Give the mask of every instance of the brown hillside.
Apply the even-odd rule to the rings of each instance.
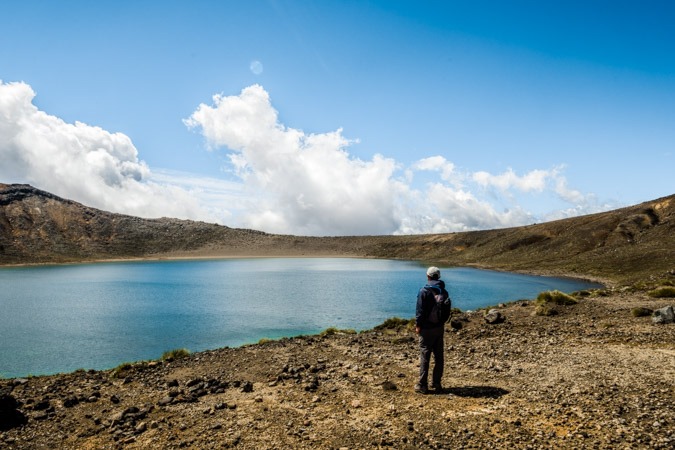
[[[627,282],[675,269],[675,195],[608,212],[515,228],[444,234],[404,236],[305,237],[272,234],[187,220],[169,219],[145,219],[97,210],[26,185],[0,185],[0,264],[49,263],[132,258],[269,256],[352,256],[432,261],[448,265],[467,265],[498,269],[595,278],[615,282]]]

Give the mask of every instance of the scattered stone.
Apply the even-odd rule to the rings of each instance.
[[[253,391],[253,383],[247,381],[241,384],[241,392],[246,393],[254,392]]]
[[[136,434],[140,434],[146,431],[147,430],[147,426],[146,422],[141,422],[135,427],[134,432]]]
[[[0,390],[0,430],[7,430],[24,424],[28,421],[23,413],[17,409],[19,405],[15,398],[8,392],[4,390]]]
[[[652,322],[655,324],[670,324],[675,322],[675,312],[672,306],[668,306],[654,311],[652,318]]]
[[[501,312],[496,309],[490,309],[486,315],[485,314],[484,320],[489,324],[499,324],[504,322],[505,321],[505,317],[503,316]]]
[[[48,417],[48,413],[44,411],[39,411],[39,412],[32,416],[34,420],[39,421],[46,420]]]
[[[396,384],[388,380],[382,383],[382,386],[383,390],[388,391],[396,391],[398,388]]]
[[[48,398],[43,398],[43,399],[33,405],[33,409],[36,410],[45,410],[49,409],[50,405],[50,402]]]
[[[187,387],[191,387],[196,385],[202,383],[203,380],[200,378],[196,378],[188,381],[186,384]]]

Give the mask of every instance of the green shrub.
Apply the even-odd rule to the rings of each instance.
[[[652,288],[651,287],[651,286],[644,281],[639,281],[634,283],[631,287],[633,291],[644,291]]]
[[[413,319],[404,319],[396,317],[392,317],[387,319],[381,324],[373,328],[376,330],[388,330],[386,329],[394,330],[398,330],[402,328],[414,328],[415,320]]]
[[[112,370],[111,375],[112,378],[123,378],[126,376],[126,372],[130,370],[133,366],[132,363],[128,362],[124,362],[119,365]]]
[[[559,291],[556,290],[552,291],[547,291],[541,292],[538,296],[536,300],[536,305],[543,305],[549,303],[562,306],[571,305],[578,303],[576,299],[569,295]]]
[[[612,295],[612,293],[611,289],[597,289],[592,291],[592,293],[591,297],[606,297]]]
[[[675,297],[675,287],[671,286],[662,286],[648,292],[647,294],[652,297],[657,298],[666,298]]]
[[[335,327],[329,327],[321,332],[320,335],[323,336],[330,336],[335,334],[339,332],[339,329]]]
[[[534,315],[541,316],[552,316],[558,314],[557,310],[553,308],[546,304],[540,304],[536,306],[534,311]]]
[[[163,361],[171,361],[187,357],[190,353],[188,350],[183,348],[184,349],[176,349],[164,352],[160,359]]]
[[[636,307],[631,310],[631,315],[634,317],[640,317],[651,316],[653,312],[651,309],[642,307]]]
[[[269,338],[261,338],[258,342],[259,345],[265,344],[271,342],[275,341],[274,340]]]
[[[330,327],[320,332],[320,336],[329,336],[340,333],[345,334],[357,334],[357,332],[353,329],[340,329],[336,327]]]

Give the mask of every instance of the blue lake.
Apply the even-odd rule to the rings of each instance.
[[[13,377],[73,371],[80,368],[107,369],[124,362],[159,358],[164,351],[181,348],[197,351],[256,342],[261,339],[317,333],[329,327],[368,329],[393,316],[413,318],[417,292],[426,282],[425,269],[416,262],[341,258],[265,258],[251,259],[196,260],[109,263],[9,268],[0,269],[0,377]],[[556,289],[567,292],[600,286],[582,281],[504,273],[465,268],[440,268],[455,307],[468,310],[525,298],[534,298],[541,291]]]

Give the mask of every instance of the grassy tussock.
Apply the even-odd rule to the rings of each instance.
[[[321,332],[319,336],[330,336],[336,334],[342,333],[343,334],[356,334],[356,331],[353,329],[341,329],[334,327],[329,327]]]
[[[110,375],[113,378],[124,378],[129,370],[133,367],[133,364],[129,362],[124,362],[119,365],[113,369]]]
[[[634,317],[640,317],[651,316],[653,312],[651,309],[642,307],[636,307],[631,310],[631,315]]]
[[[554,308],[549,305],[545,304],[540,304],[536,306],[534,311],[534,315],[539,316],[550,316],[557,315],[558,311]]]
[[[403,329],[410,330],[414,330],[415,324],[415,319],[404,319],[396,317],[391,318],[387,319],[381,324],[374,327],[374,329],[379,331],[386,330],[395,330],[397,331]]]
[[[675,287],[671,286],[661,286],[646,293],[651,297],[656,298],[670,298],[675,297]]]
[[[165,352],[163,354],[161,357],[162,362],[163,361],[171,361],[183,358],[189,356],[190,352],[186,349],[182,348],[183,349],[176,349]]]
[[[540,293],[536,299],[535,304],[539,306],[540,305],[553,304],[562,306],[573,305],[579,303],[574,297],[559,291],[555,290],[553,291],[545,291]]]

